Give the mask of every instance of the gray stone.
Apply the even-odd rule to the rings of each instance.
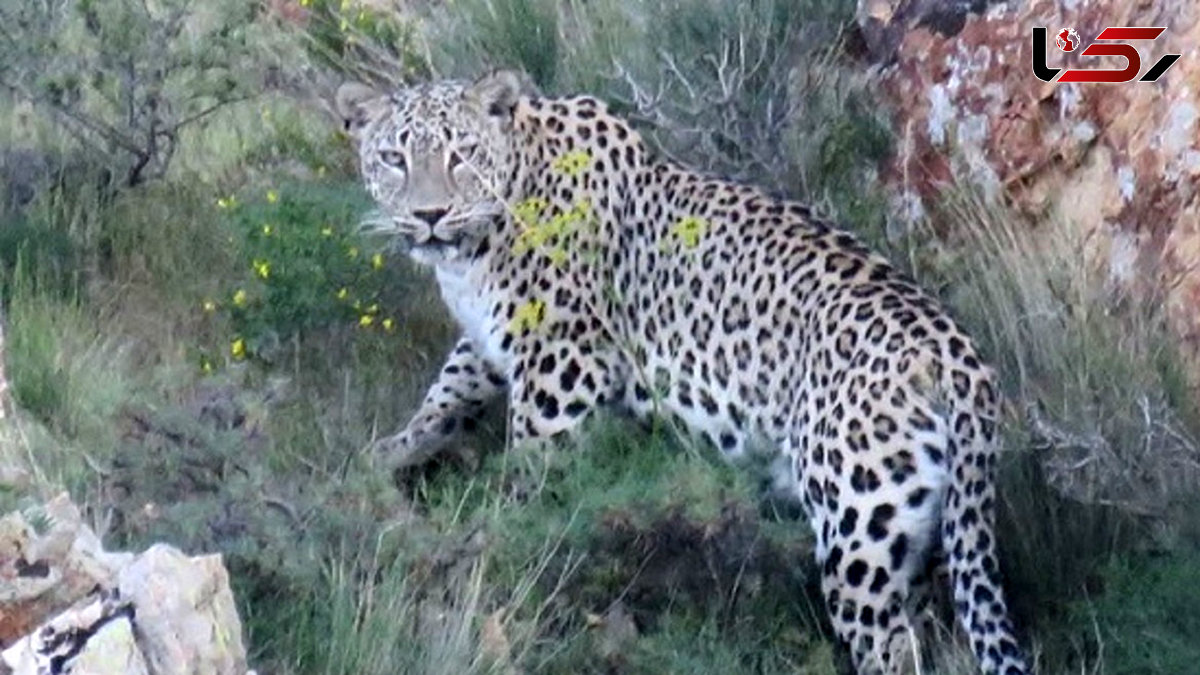
[[[173,547],[157,543],[119,572],[118,585],[122,597],[131,602],[136,609],[135,629],[139,645],[154,675],[243,675],[247,669],[240,622],[224,565],[219,555],[188,557]]]

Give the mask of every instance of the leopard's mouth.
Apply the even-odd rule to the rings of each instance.
[[[459,216],[445,219],[431,226],[425,223],[418,223],[412,218],[393,218],[391,233],[400,250],[406,250],[413,253],[423,252],[437,254],[439,258],[451,252],[461,252],[463,248],[478,240],[494,222],[494,217]]]
[[[450,235],[446,235],[428,234],[421,238],[413,237],[409,237],[409,247],[412,249],[427,249],[431,250],[442,249],[457,249],[463,244],[467,237],[466,233],[461,230]]]
[[[419,263],[433,266],[462,258],[464,254],[469,233],[464,231],[458,231],[448,235],[431,235],[427,233],[420,239],[412,236],[406,237],[407,243],[407,252],[410,258]]]

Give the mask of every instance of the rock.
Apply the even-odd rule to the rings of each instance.
[[[148,675],[149,671],[135,641],[131,624],[127,617],[121,617],[104,625],[88,641],[84,650],[76,660],[74,671],[77,675],[112,673],[125,673],[129,675]]]
[[[0,215],[21,213],[42,194],[57,185],[72,185],[93,187],[106,197],[111,196],[113,176],[110,169],[94,162],[92,158],[85,155],[64,155],[26,147],[0,147]],[[22,104],[18,104],[17,126],[26,126],[20,121]]]
[[[211,675],[241,675],[246,672],[245,652],[241,635],[241,627],[226,571],[219,555],[188,557],[172,547],[157,543],[120,572],[118,583],[122,597],[131,601],[136,610],[136,630],[139,644],[154,675],[189,675],[196,672]]]
[[[145,661],[136,643],[130,619],[134,608],[113,592],[70,609],[49,621],[5,651],[2,656],[3,662],[11,668],[14,675],[42,675],[46,673],[77,675],[105,675],[121,673],[132,675],[149,675]]]
[[[81,520],[81,514],[65,493],[48,502],[35,516],[45,529],[41,534],[20,512],[0,518],[0,647],[7,645],[92,592],[97,587],[109,587],[115,582],[117,571],[132,559],[132,555],[105,552],[96,536]]]
[[[613,671],[620,672],[625,664],[630,650],[638,638],[639,632],[631,614],[621,601],[615,601],[603,616],[591,615],[587,617],[589,626],[593,631],[593,647],[597,656],[604,660]]]
[[[219,555],[189,557],[169,545],[156,544],[140,555],[105,552],[95,534],[81,522],[78,509],[63,494],[29,516],[17,513],[0,518],[0,649],[0,674],[6,665],[16,675],[41,675],[48,672],[65,675],[246,675],[247,671],[241,628],[227,574]]]
[[[988,4],[988,0],[858,0],[857,9],[858,22],[866,48],[875,60],[882,62],[892,61],[902,40],[907,32],[918,27],[923,27],[943,35],[953,36],[961,30],[969,14],[981,11]]]
[[[32,477],[27,469],[14,462],[0,456],[0,492],[15,492],[29,489],[32,483]],[[0,429],[0,447],[2,447],[6,440],[5,430]]]
[[[0,150],[0,213],[15,212],[31,203],[44,185],[50,181],[53,171],[53,163],[47,154],[33,149],[25,148],[5,148]]]
[[[480,629],[480,653],[490,666],[490,672],[503,673],[507,675],[519,672],[513,663],[512,654],[512,647],[505,628],[505,623],[508,613],[507,608],[502,607],[487,616]]]
[[[1004,197],[1024,215],[1051,216],[1080,231],[1095,267],[1108,275],[1115,290],[1138,292],[1163,288],[1168,317],[1189,360],[1193,381],[1200,388],[1200,224],[1200,16],[1200,5],[1162,0],[1037,0],[983,6],[979,3],[938,3],[931,0],[860,0],[858,22],[868,42],[876,35],[876,92],[894,111],[894,128],[900,130],[899,152],[884,174],[904,212],[919,218],[938,198],[942,187],[966,176],[993,195]],[[1111,84],[1045,83],[1032,74],[1032,26],[1046,26],[1050,36],[1065,27],[1074,28],[1086,45],[1106,26],[1167,26],[1158,41],[1137,43],[1144,72],[1165,53],[1184,55],[1158,81]],[[1048,66],[1117,68],[1117,64],[1059,51],[1048,38]],[[961,20],[931,25],[927,19],[932,5],[966,8]]]

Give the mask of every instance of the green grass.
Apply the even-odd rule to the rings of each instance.
[[[1070,622],[1092,641],[1098,667],[1107,672],[1135,675],[1188,672],[1200,658],[1200,615],[1194,609],[1200,601],[1200,551],[1190,550],[1168,557],[1144,555],[1128,556],[1111,562],[1102,568],[1098,592],[1092,597],[1072,604]]]
[[[427,475],[418,490],[420,517],[400,518],[373,540],[349,546],[315,584],[287,603],[251,603],[250,624],[255,628],[287,622],[289,632],[271,631],[270,653],[288,657],[278,665],[287,672],[384,672],[389,665],[404,672],[489,672],[486,648],[479,647],[476,631],[490,617],[500,616],[511,659],[546,673],[603,672],[619,658],[605,645],[616,638],[603,622],[618,601],[637,630],[619,642],[620,660],[630,672],[723,672],[730,668],[764,673],[791,672],[792,664],[804,663],[810,672],[832,672],[829,647],[821,648],[819,613],[807,593],[809,566],[795,563],[809,555],[807,530],[762,520],[745,476],[712,458],[695,456],[667,439],[614,422],[600,422],[584,448],[550,456],[521,453],[489,455],[478,472],[469,476],[449,466]],[[427,634],[421,627],[436,612],[441,628]],[[362,624],[351,630],[346,624],[354,612]],[[695,651],[696,635],[706,636],[704,649]],[[311,617],[298,623],[287,618],[295,615]]]
[[[14,402],[32,419],[29,429],[17,421],[17,437],[23,441],[23,458],[16,460],[41,481],[55,483],[81,492],[94,476],[90,464],[105,462],[112,448],[111,417],[130,393],[128,352],[121,339],[103,332],[77,298],[62,298],[57,288],[47,288],[19,261],[4,285],[8,299],[6,310],[6,362]]]

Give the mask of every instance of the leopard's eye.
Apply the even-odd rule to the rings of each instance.
[[[450,171],[454,171],[458,167],[466,162],[467,158],[471,157],[475,150],[476,144],[472,143],[470,144],[461,144],[451,150],[449,156],[447,164]]]
[[[406,161],[403,153],[393,150],[384,150],[379,152],[380,161],[386,165],[403,171],[406,167]]]

